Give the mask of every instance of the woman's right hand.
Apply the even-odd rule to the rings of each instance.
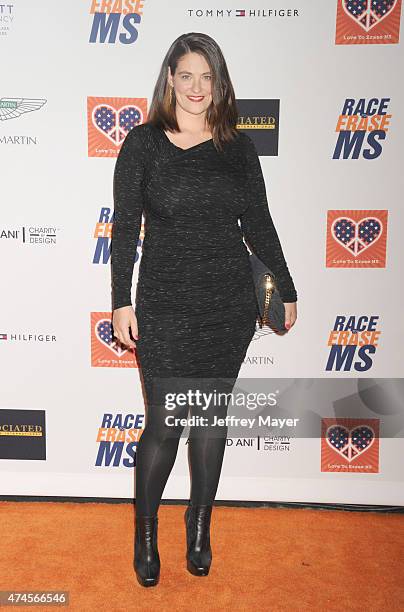
[[[136,348],[136,343],[130,338],[129,331],[131,331],[132,336],[138,341],[138,328],[137,319],[132,305],[128,305],[117,309],[113,311],[112,322],[114,332],[114,336],[124,345],[132,348]]]

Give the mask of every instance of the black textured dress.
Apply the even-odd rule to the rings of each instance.
[[[143,210],[145,214],[145,233],[137,287],[135,312],[137,317],[139,336],[136,350],[143,376],[237,377],[238,373],[255,330],[257,307],[248,254],[243,237],[254,252],[276,274],[281,297],[284,302],[295,302],[297,296],[268,207],[265,185],[258,155],[252,139],[242,132],[221,151],[217,151],[211,139],[184,150],[172,143],[162,130],[148,122],[133,128],[126,136],[117,159],[114,174],[114,201],[115,211],[111,246],[113,310],[132,303],[131,291],[134,260]]]

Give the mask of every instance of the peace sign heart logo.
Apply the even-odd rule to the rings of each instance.
[[[124,349],[119,346],[113,336],[113,332],[112,325],[111,321],[107,319],[100,319],[97,323],[95,327],[95,334],[99,341],[102,343],[118,357],[120,357],[127,352],[128,349]]]
[[[357,222],[348,217],[340,217],[335,219],[331,227],[331,234],[335,241],[349,251],[351,255],[357,256],[365,250],[377,242],[383,233],[383,226],[381,221],[375,217],[366,217],[361,219]]]
[[[102,103],[94,106],[92,113],[92,122],[95,128],[99,131],[116,145],[120,145],[123,141],[130,130],[143,121],[143,113],[140,108],[132,104],[123,106],[117,110],[112,106],[106,103]]]
[[[350,462],[370,448],[374,442],[376,437],[374,430],[367,425],[358,425],[352,428],[348,428],[342,425],[336,424],[328,427],[326,434],[326,440],[328,444],[333,450],[337,452],[346,460]]]
[[[357,2],[350,0],[343,0],[342,5],[346,14],[358,24],[361,28],[367,32],[380,23],[384,19],[391,14],[397,4],[398,0],[361,0]]]

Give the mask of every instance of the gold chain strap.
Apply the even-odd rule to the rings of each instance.
[[[269,312],[269,308],[272,295],[275,289],[274,283],[272,278],[270,274],[265,274],[265,296],[263,314],[259,321],[259,325],[261,329],[263,325],[269,324],[269,320],[268,318]]]

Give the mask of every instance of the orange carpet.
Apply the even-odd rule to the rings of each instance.
[[[32,610],[127,611],[218,611],[222,610],[295,611],[404,611],[404,515],[372,512],[356,512],[309,509],[213,507],[211,531],[213,558],[210,574],[206,577],[194,577],[185,568],[185,526],[183,518],[185,506],[161,505],[159,512],[159,549],[161,560],[160,582],[156,587],[144,588],[137,583],[132,565],[133,551],[134,507],[130,504],[21,502],[0,502],[0,590],[66,590],[71,594],[69,607],[35,606]]]

